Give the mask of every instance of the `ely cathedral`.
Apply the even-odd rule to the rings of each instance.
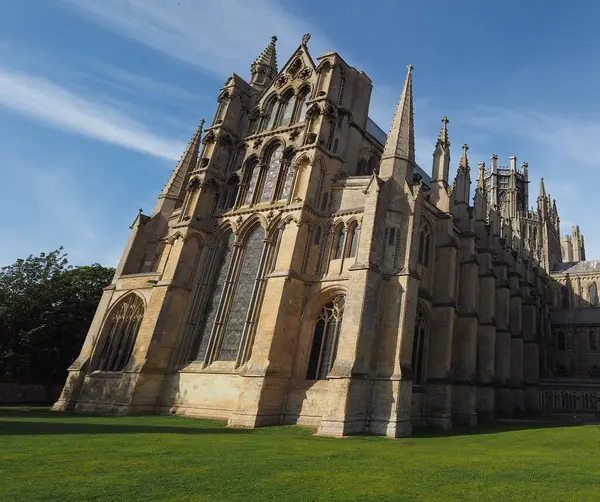
[[[600,313],[597,282],[600,278],[600,262],[585,261],[584,238],[575,226],[570,236],[561,236],[559,212],[542,180],[530,194],[529,165],[510,156],[508,166],[500,166],[497,155],[473,165],[463,144],[461,160],[451,165],[448,119],[443,118],[430,166],[419,167],[415,162],[412,66],[408,71],[388,135],[368,117],[372,82],[366,74],[348,65],[337,53],[329,52],[314,60],[309,53],[307,35],[282,68],[277,68],[276,37],[250,67],[250,81],[232,73],[220,91],[215,116],[208,128],[202,121],[159,197],[151,215],[138,213],[112,283],[106,287],[79,357],[72,363],[64,389],[53,409],[113,414],[142,413],[176,414],[223,419],[236,428],[298,423],[316,428],[319,434],[340,437],[354,432],[407,437],[414,427],[452,428],[453,424],[473,425],[496,417],[567,413],[600,413]]]

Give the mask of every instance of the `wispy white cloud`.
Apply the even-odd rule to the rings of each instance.
[[[305,32],[311,31],[313,35],[311,45],[319,51],[329,48],[327,39],[306,21],[291,13],[274,0],[208,0],[200,3],[195,0],[181,0],[170,2],[162,0],[104,0],[63,0],[90,18],[112,30],[180,60],[194,65],[215,76],[221,78],[233,72],[247,73],[250,64],[267,45],[270,35],[278,35],[279,54],[291,54]]]
[[[46,125],[72,132],[153,156],[175,160],[178,159],[185,145],[181,142],[157,136],[136,121],[113,106],[84,97],[41,77],[0,68],[0,105],[31,118]]]

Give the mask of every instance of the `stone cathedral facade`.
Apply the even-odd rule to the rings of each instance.
[[[111,413],[169,413],[225,419],[230,426],[249,427],[299,423],[317,428],[319,434],[335,436],[364,432],[396,437],[410,435],[412,427],[429,426],[444,428],[523,413],[539,413],[557,398],[556,368],[569,372],[578,362],[567,362],[565,333],[553,331],[552,313],[563,305],[569,312],[577,295],[573,288],[573,264],[562,263],[566,247],[582,256],[583,237],[561,238],[559,214],[542,181],[536,201],[530,201],[528,165],[511,156],[508,167],[499,166],[497,156],[471,167],[466,144],[459,162],[451,169],[447,118],[443,118],[430,169],[423,170],[415,163],[412,66],[407,75],[388,136],[367,117],[372,86],[369,76],[348,65],[337,53],[329,52],[314,60],[308,52],[308,34],[283,67],[277,68],[275,38],[251,66],[250,81],[232,73],[220,91],[216,113],[209,128],[201,123],[160,195],[152,215],[137,215],[113,281],[105,290],[79,357],[74,362],[56,409]]]

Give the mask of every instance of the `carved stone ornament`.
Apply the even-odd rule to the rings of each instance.
[[[254,141],[254,145],[253,145],[255,149],[259,148],[262,144],[263,143],[263,139],[261,138],[259,138]]]
[[[307,45],[307,44],[311,37],[311,35],[310,33],[306,33],[302,38],[302,45]]]
[[[296,130],[291,131],[289,137],[290,140],[293,141],[300,135],[300,130],[298,129],[294,129]]]
[[[288,78],[284,75],[280,75],[282,76],[278,77],[275,83],[275,87],[278,88],[280,88],[288,82]]]
[[[311,75],[312,74],[312,70],[310,68],[306,67],[305,67],[298,73],[298,77],[299,79],[304,80],[308,79]]]

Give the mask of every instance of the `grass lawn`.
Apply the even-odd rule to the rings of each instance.
[[[394,440],[364,436],[341,439],[315,437],[309,429],[294,427],[278,427],[254,430],[228,429],[221,422],[177,417],[140,416],[136,417],[104,417],[60,414],[37,408],[0,408],[0,501],[90,500],[111,501],[289,501],[508,500],[522,501],[527,500],[600,500],[600,426],[555,427],[544,425],[498,426],[454,431],[452,435],[425,434],[418,437]]]

